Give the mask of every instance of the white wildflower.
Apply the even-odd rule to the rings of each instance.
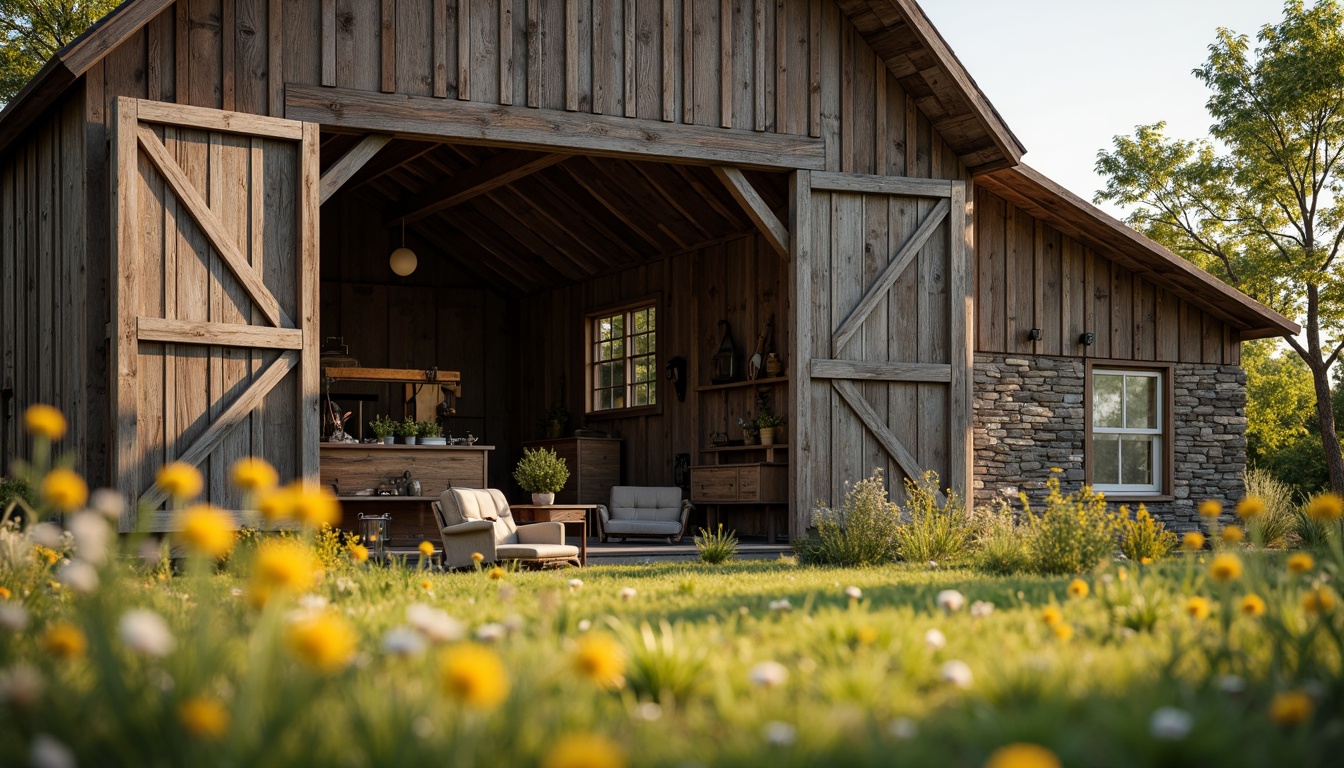
[[[631,587],[624,587],[618,592],[618,596],[625,601],[631,601],[636,597],[637,591]]]
[[[383,647],[386,652],[392,655],[406,657],[420,655],[425,649],[427,644],[423,635],[408,626],[399,626],[388,630],[383,639]]]
[[[573,578],[568,581],[568,586],[571,592],[578,592],[584,586],[584,582],[581,579]]]
[[[938,564],[935,560],[932,560],[928,561],[928,566],[933,569],[934,569],[938,568]]]
[[[230,593],[233,597],[240,597],[244,595],[244,590],[238,587],[233,587],[235,588],[231,588]]]
[[[33,543],[52,549],[58,549],[64,544],[63,531],[57,524],[50,522],[42,522],[30,527],[28,534]]]
[[[962,689],[966,689],[971,686],[973,678],[971,669],[966,663],[959,660],[949,660],[943,664],[940,670],[940,678],[944,681],[952,684]]]
[[[577,624],[577,628],[580,633],[588,632],[591,628],[592,624],[590,620],[584,619]]]
[[[1150,717],[1149,728],[1151,735],[1158,740],[1177,741],[1183,740],[1193,728],[1193,716],[1187,711],[1173,707],[1161,707],[1154,711]]]
[[[946,639],[944,634],[936,628],[932,628],[927,631],[924,638],[926,643],[932,650],[937,651],[943,649],[946,645]]]
[[[493,643],[502,641],[505,637],[507,633],[507,629],[503,624],[497,623],[488,623],[478,628],[476,632],[476,639],[482,642]]]
[[[90,508],[101,515],[109,522],[118,522],[124,512],[126,505],[124,497],[119,493],[111,489],[101,488],[94,491],[90,497]]]
[[[787,681],[789,673],[785,666],[775,661],[763,661],[754,665],[749,672],[749,678],[753,684],[761,687],[770,688],[779,687]]]
[[[954,589],[940,591],[935,599],[938,606],[949,613],[961,610],[966,605],[966,599],[962,593]]]
[[[977,600],[970,606],[970,613],[973,618],[985,618],[992,614],[995,608],[994,604],[986,601]]]
[[[60,567],[56,575],[57,581],[75,591],[86,594],[95,591],[99,585],[99,577],[95,568],[89,563],[82,561],[69,561]]]
[[[328,600],[323,596],[309,593],[302,596],[298,599],[298,606],[302,609],[315,612],[320,612],[328,606]]]
[[[30,764],[35,768],[75,768],[76,764],[75,757],[70,748],[50,735],[44,734],[38,734],[33,740],[29,755]]]
[[[73,538],[76,557],[94,565],[101,565],[106,562],[108,555],[108,544],[111,534],[107,521],[96,512],[80,512],[70,518],[68,526]]]
[[[906,717],[900,717],[892,721],[888,727],[888,731],[892,737],[901,740],[909,740],[915,738],[918,732],[918,728],[915,721]]]
[[[862,596],[862,590],[856,586],[851,585],[845,588],[844,592],[847,597],[852,600],[859,600]]]
[[[28,612],[22,604],[7,601],[0,604],[0,629],[16,632],[22,632],[28,626]]]
[[[526,621],[520,614],[510,614],[504,618],[503,625],[509,633],[518,633],[524,628]]]
[[[1218,689],[1224,693],[1233,695],[1243,693],[1246,688],[1246,681],[1240,676],[1229,674],[1225,674],[1218,677],[1217,682]]]
[[[782,747],[789,746],[795,743],[797,738],[796,729],[793,725],[779,721],[769,721],[763,727],[763,737],[768,744]]]
[[[156,567],[164,560],[164,553],[162,543],[159,539],[147,538],[141,542],[137,554],[145,567],[151,569]]]
[[[45,681],[40,672],[24,663],[20,663],[9,669],[0,671],[0,702],[19,708],[24,708],[35,704],[45,688]]]
[[[770,601],[768,608],[771,612],[782,613],[790,611],[792,608],[790,601],[786,598]]]
[[[462,639],[466,633],[464,625],[443,611],[421,603],[417,603],[408,607],[406,611],[407,620],[410,625],[425,636],[429,641],[437,643],[452,642]]]
[[[171,653],[175,646],[175,639],[163,617],[150,609],[133,609],[123,614],[119,620],[118,629],[121,642],[132,650],[146,656],[161,658]]]
[[[649,701],[639,703],[635,708],[634,716],[638,719],[650,722],[659,720],[662,715],[662,708],[658,703]]]

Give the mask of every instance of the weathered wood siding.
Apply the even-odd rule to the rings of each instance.
[[[100,419],[107,405],[98,396],[106,391],[105,382],[90,382],[88,371],[105,367],[105,346],[90,342],[104,338],[101,313],[88,307],[89,276],[85,268],[85,141],[82,94],[75,91],[54,108],[0,160],[0,390],[12,392],[12,401],[0,397],[0,476],[15,457],[29,455],[29,442],[22,429],[22,415],[29,405],[39,402],[59,404],[70,420],[70,430],[58,449],[75,453],[80,471],[106,462],[106,430]]]
[[[674,485],[673,465],[676,454],[690,454],[694,464],[706,463],[697,452],[708,445],[709,433],[722,432],[741,438],[737,417],[756,415],[755,388],[747,387],[725,391],[695,392],[694,387],[711,383],[710,359],[721,341],[720,318],[728,321],[744,363],[769,316],[774,315],[775,350],[784,358],[786,376],[795,365],[787,356],[791,348],[788,265],[758,234],[747,235],[523,300],[520,307],[520,423],[525,440],[543,437],[543,413],[558,396],[562,374],[565,382],[565,403],[571,415],[570,427],[600,429],[623,438],[623,483],[639,485]],[[676,355],[687,359],[689,380],[685,402],[678,402],[673,385],[660,375],[657,413],[617,418],[585,417],[585,330],[581,320],[588,313],[646,298],[657,301],[657,344],[660,366]],[[772,406],[777,413],[787,413],[788,387],[776,387]],[[762,521],[743,519],[739,530],[746,532]]]
[[[1238,331],[1074,239],[1063,234],[1001,198],[982,189],[976,195],[976,351],[1171,362],[1233,364],[1240,363],[1240,337]],[[1077,341],[1083,332],[1095,333],[1095,344],[1088,348]],[[1034,342],[1029,335],[1032,328],[1042,329],[1042,339]]]

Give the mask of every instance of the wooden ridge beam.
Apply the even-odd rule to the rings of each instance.
[[[768,206],[757,191],[746,178],[740,169],[730,166],[716,166],[713,167],[714,174],[724,183],[730,193],[765,237],[767,241],[781,256],[788,257],[790,252],[790,236],[788,230]]]
[[[449,103],[430,97],[374,93],[348,89],[286,84],[286,119],[319,123],[336,129],[391,132],[394,136],[474,144],[512,144],[518,147],[578,154],[623,157],[637,156],[667,162],[697,164],[722,164],[771,169],[819,169],[825,166],[824,143],[818,139],[780,134],[665,123],[660,121],[468,102]]]
[[[497,155],[472,168],[467,169],[422,193],[417,194],[402,202],[384,221],[389,226],[402,222],[410,223],[460,204],[502,186],[508,185],[562,161],[570,156],[563,154],[543,154],[525,151]]]
[[[372,134],[367,136],[357,145],[346,153],[321,174],[319,204],[323,204],[341,188],[379,152],[393,137],[383,134]]]

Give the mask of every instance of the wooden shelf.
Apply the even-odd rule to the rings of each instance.
[[[700,449],[700,453],[725,452],[748,451],[765,451],[783,449],[788,449],[790,446],[784,443],[777,443],[769,445],[733,445],[713,446]]]
[[[320,446],[321,450],[352,450],[356,449],[375,450],[409,450],[413,451],[428,450],[476,451],[494,450],[494,446],[477,444],[471,445],[414,445],[375,443],[337,443],[321,442]]]
[[[359,502],[373,501],[384,502],[420,502],[439,501],[439,496],[407,496],[385,495],[344,495],[336,497],[339,502],[344,503],[352,501]]]
[[[733,382],[722,384],[714,384],[694,387],[694,391],[698,392],[724,390],[750,387],[774,385],[788,382],[789,377],[785,376],[764,378],[752,380],[748,380]]]

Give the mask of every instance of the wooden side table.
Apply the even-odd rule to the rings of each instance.
[[[567,538],[570,526],[578,526],[579,544],[579,558],[582,565],[587,566],[588,513],[597,509],[597,504],[565,504],[561,505],[510,505],[510,511],[517,523],[560,522],[565,526]]]

